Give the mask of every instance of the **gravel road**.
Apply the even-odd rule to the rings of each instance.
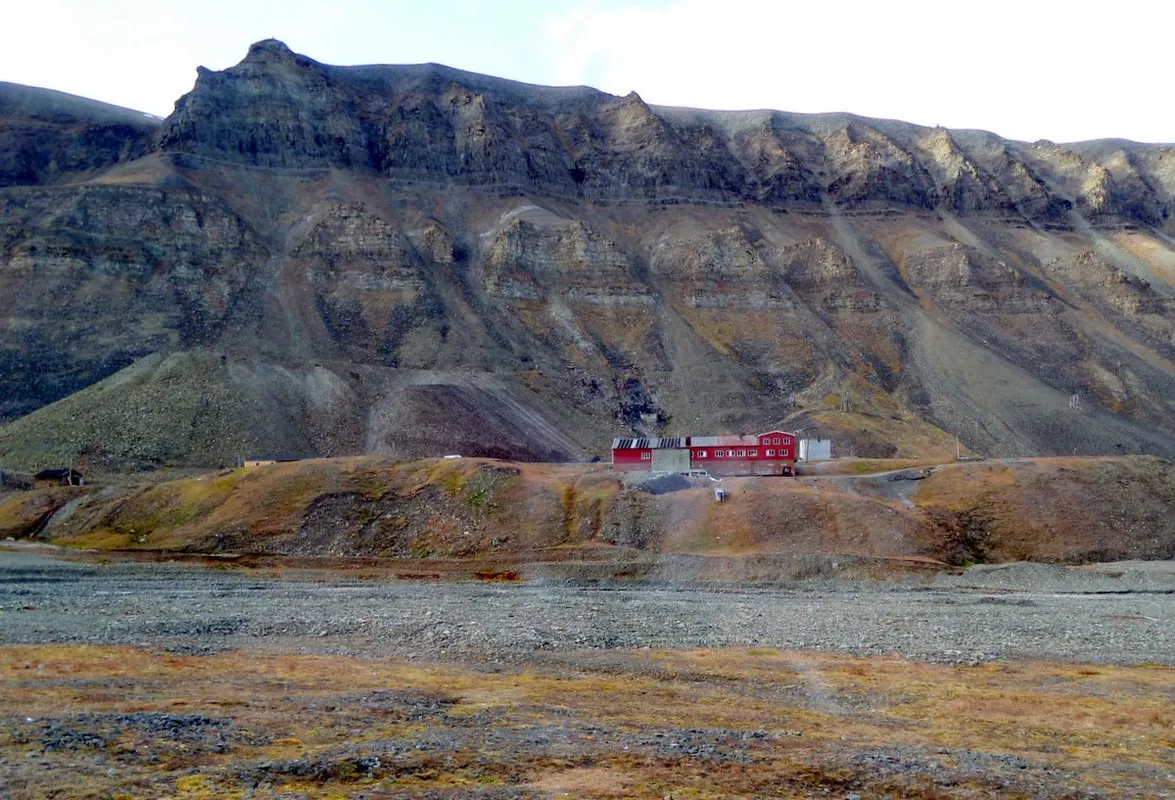
[[[1175,664],[1175,596],[1158,590],[1124,593],[1059,592],[1051,582],[1048,591],[1009,591],[1009,573],[1001,571],[999,588],[958,585],[924,587],[858,582],[796,584],[795,588],[731,589],[628,585],[580,586],[551,583],[491,584],[352,579],[344,574],[304,572],[281,578],[179,564],[133,563],[92,564],[63,560],[38,552],[0,549],[0,644],[75,642],[102,644],[141,644],[189,653],[241,647],[433,660],[522,661],[543,652],[598,648],[693,648],[749,646],[838,651],[859,655],[890,654],[937,662],[960,663],[1026,657],[1129,664],[1152,663]]]

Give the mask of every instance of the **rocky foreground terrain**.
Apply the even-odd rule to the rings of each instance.
[[[1175,796],[1172,674],[1175,631],[1168,609],[1175,573],[1153,571],[1148,585],[1077,569],[1016,567],[928,586],[809,581],[783,588],[723,590],[633,584],[443,583],[321,570],[224,570],[175,564],[99,563],[24,549],[0,554],[0,762],[6,797],[149,798],[711,798],[1155,798]]]
[[[0,468],[54,467],[71,455],[98,467],[217,466],[254,454],[429,456],[449,452],[529,460],[588,461],[619,432],[722,432],[782,426],[831,435],[842,455],[945,456],[962,446],[991,456],[1175,453],[1175,316],[1174,148],[1113,140],[1060,145],[856,117],[662,108],[584,88],[534,87],[433,65],[332,68],[266,40],[223,73],[204,70],[165,120],[43,90],[0,84],[0,423]]]

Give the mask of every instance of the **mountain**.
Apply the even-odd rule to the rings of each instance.
[[[989,455],[1175,453],[1175,221],[1175,147],[1111,140],[1062,145],[851,116],[669,109],[583,87],[534,87],[436,65],[339,67],[320,64],[272,40],[254,44],[241,63],[220,73],[201,68],[195,85],[165,120],[45,90],[0,84],[0,422],[0,465],[52,465],[70,453],[114,467],[222,463],[255,453],[434,455],[446,452],[565,462],[605,455],[612,435],[797,429],[832,436],[841,455],[953,455],[956,444]]]

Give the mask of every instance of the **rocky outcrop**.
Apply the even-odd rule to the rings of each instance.
[[[779,266],[778,276],[812,307],[828,312],[857,312],[868,313],[880,310],[885,304],[881,297],[867,282],[846,254],[823,239],[818,238],[780,249],[773,254],[773,259]]]
[[[313,293],[315,307],[329,335],[354,360],[399,365],[399,348],[412,332],[428,327],[435,336],[443,322],[442,305],[430,285],[424,263],[407,238],[384,220],[368,211],[361,202],[332,207],[303,241],[292,249],[290,260],[301,267],[300,277]]]
[[[929,209],[938,204],[940,197],[931,177],[923,165],[910,153],[880,131],[851,123],[825,140],[826,156],[833,177],[827,187],[828,195],[838,204],[851,208],[873,204],[903,206],[918,209]]]
[[[1146,225],[1161,226],[1170,215],[1169,203],[1162,202],[1159,195],[1135,167],[1132,158],[1125,152],[1120,150],[1110,155],[1104,162],[1090,165],[1083,179],[1078,197],[1078,208],[1094,216],[1115,216],[1121,219],[1136,221]]]
[[[326,69],[309,58],[293,54],[284,44],[271,40],[254,44],[241,64],[220,73],[200,67],[194,89],[177,101],[175,110],[164,122],[156,136],[155,145],[158,150],[232,158],[245,163],[275,167],[341,166],[362,168],[372,165],[366,135],[349,102],[352,98],[334,89]]]
[[[668,239],[658,242],[651,259],[650,270],[676,289],[688,305],[699,308],[792,309],[797,304],[785,287],[776,286],[776,267],[760,252],[759,233],[735,226],[693,237]]]
[[[1036,157],[1042,148],[1035,145],[1027,148],[987,133],[969,133],[965,136],[960,134],[950,134],[952,140],[982,175],[987,175],[996,194],[991,198],[1002,213],[1050,227],[1068,226],[1068,213],[1074,203],[1054,190],[1038,170],[1046,169],[1048,164]],[[964,211],[961,203],[958,210]]]
[[[539,224],[516,218],[506,224],[493,238],[484,251],[481,265],[485,290],[491,295],[513,300],[537,300],[546,298],[550,290],[557,290],[569,301],[615,305],[646,305],[652,302],[648,289],[632,279],[625,254],[616,244],[585,223],[560,220],[545,215]]]
[[[752,127],[736,131],[730,138],[731,149],[743,166],[744,170],[756,180],[744,190],[759,202],[772,205],[814,205],[820,203],[824,189],[817,171],[823,160],[820,143],[802,132],[786,127],[774,116]]]
[[[927,165],[937,184],[937,193],[944,207],[954,213],[966,215],[986,211],[1009,211],[1008,200],[1001,197],[1001,193],[995,181],[986,171],[963,152],[946,129],[937,128],[925,136],[919,138],[918,144],[925,156]]]
[[[1031,287],[1023,274],[1007,264],[959,244],[927,250],[910,256],[903,274],[911,285],[923,289],[940,304],[972,314],[1035,314],[1059,311],[1059,304],[1054,303],[1049,295]]]
[[[1109,263],[1094,251],[1084,251],[1069,259],[1052,262],[1047,265],[1048,269],[1073,286],[1091,301],[1106,306],[1123,315],[1161,314],[1169,309],[1169,302],[1158,295],[1148,282]]]

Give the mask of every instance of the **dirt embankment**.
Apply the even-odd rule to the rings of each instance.
[[[669,557],[702,557],[717,563],[788,557],[838,556],[945,565],[1033,560],[1062,563],[1175,557],[1175,465],[1157,458],[1037,459],[944,465],[923,480],[892,480],[897,474],[821,476],[798,479],[726,478],[729,501],[718,504],[705,481],[658,494],[625,485],[617,474],[602,466],[526,464],[477,459],[395,462],[369,457],[318,460],[238,470],[124,489],[48,490],[0,495],[0,528],[6,536],[35,538],[69,546],[122,550],[409,559],[500,559],[508,561],[641,561],[664,564]]]
[[[1175,466],[1166,460],[1148,457],[1123,458],[1054,458],[959,465],[939,470],[932,479],[921,482],[912,499],[930,523],[946,535],[944,541],[954,548],[950,555],[979,563],[1031,560],[1065,563],[1130,559],[1169,559],[1175,556],[1175,523],[1170,510],[1175,507]]]
[[[41,532],[51,517],[73,499],[84,496],[88,493],[85,487],[62,486],[32,491],[17,491],[0,493],[0,538],[25,538],[35,536]]]

